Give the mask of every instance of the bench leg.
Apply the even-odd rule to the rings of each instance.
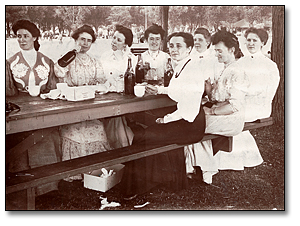
[[[27,191],[27,210],[35,210],[35,188],[28,188]]]

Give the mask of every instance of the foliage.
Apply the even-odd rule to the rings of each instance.
[[[161,24],[162,20],[160,10],[161,6],[6,6],[6,19],[7,31],[9,31],[13,23],[18,19],[25,18],[37,23],[42,30],[48,30],[58,26],[60,31],[66,29],[71,30],[85,23],[95,27],[122,24],[129,27],[133,24],[138,26],[149,25],[153,23]],[[255,22],[260,23],[271,20],[271,6],[170,6],[169,11],[169,26],[170,30],[186,26],[192,31],[198,27],[203,26],[216,28],[222,25],[230,26],[234,23],[242,19],[246,19],[251,24]]]

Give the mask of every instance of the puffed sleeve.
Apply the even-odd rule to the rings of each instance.
[[[57,62],[54,65],[54,70],[55,74],[58,79],[59,82],[64,82],[64,79],[66,75],[69,70],[69,66],[65,67],[60,67]]]
[[[270,60],[269,73],[269,79],[267,91],[268,99],[271,100],[273,99],[276,93],[277,89],[279,85],[280,77],[279,71],[276,63]]]
[[[6,82],[6,96],[14,96],[18,95],[18,91],[14,83],[14,82],[12,74],[10,67],[10,63],[6,60],[6,80],[5,78]]]
[[[46,93],[50,92],[50,90],[56,89],[56,85],[59,81],[55,73],[54,68],[54,63],[51,59],[50,62],[50,66],[49,77],[48,81],[46,85],[46,89],[42,91],[44,92],[42,93]]]
[[[96,83],[104,84],[107,80],[105,73],[104,75],[104,70],[102,64],[100,60],[96,60],[95,58],[96,70]]]
[[[244,99],[248,89],[249,85],[249,80],[246,74],[242,68],[240,68],[236,67],[235,69],[231,71],[232,74],[229,81],[228,82],[230,85],[229,91],[230,95],[229,102],[234,112],[239,111],[243,105],[244,103]]]

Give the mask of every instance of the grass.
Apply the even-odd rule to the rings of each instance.
[[[59,190],[40,196],[36,198],[36,210],[99,210],[101,206],[101,201],[100,196],[108,198],[109,202],[119,202],[122,206],[111,208],[105,208],[105,210],[271,210],[275,209],[280,210],[285,210],[284,179],[284,166],[285,162],[284,149],[284,127],[273,125],[268,127],[258,129],[251,131],[256,140],[264,161],[261,165],[255,167],[247,168],[243,171],[223,170],[214,176],[212,185],[207,185],[200,182],[191,180],[187,189],[175,193],[169,191],[163,187],[158,188],[134,200],[128,201],[122,201],[122,197],[119,192],[121,188],[118,185],[105,193],[91,190],[84,188],[82,182],[64,183],[60,183]],[[143,204],[148,202],[150,203],[142,208],[136,208],[133,206]]]

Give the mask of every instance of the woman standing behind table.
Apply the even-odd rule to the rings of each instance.
[[[147,149],[147,145],[156,144],[161,144],[161,145],[173,143],[184,144],[201,140],[204,134],[205,124],[205,116],[201,104],[201,100],[204,89],[204,80],[197,63],[191,60],[189,55],[194,43],[192,35],[184,32],[172,33],[168,38],[170,54],[172,59],[177,66],[174,69],[174,74],[168,87],[146,85],[146,91],[151,94],[166,94],[172,99],[177,102],[177,110],[157,119],[155,123],[134,136],[133,144],[144,145]],[[185,188],[187,183],[185,167],[185,161],[183,149],[179,149],[168,152],[147,157],[126,163],[124,175],[121,182],[124,194],[130,199],[136,197],[137,194],[141,194],[146,192],[158,185],[165,184],[174,190],[179,190]]]
[[[164,81],[164,72],[165,72],[168,60],[170,57],[168,54],[160,50],[161,44],[164,37],[165,32],[162,27],[155,24],[154,24],[148,28],[145,32],[145,39],[148,44],[149,48],[150,49],[146,51],[141,54],[141,59],[143,67],[146,68],[146,72],[145,77],[146,80],[157,80],[159,85],[163,85]]]
[[[99,83],[103,84],[106,80],[103,73],[103,69],[99,61],[87,54],[91,47],[92,43],[94,43],[96,39],[93,29],[89,25],[84,25],[73,32],[72,37],[79,48],[80,49],[75,58],[71,63],[64,68],[59,66],[56,62],[55,69],[57,75],[61,81],[66,82],[70,86],[95,85]],[[61,126],[62,146],[62,161],[92,154],[106,151],[111,149],[106,136],[103,123],[101,120],[92,120]],[[82,179],[81,174],[64,179],[67,181],[78,180]]]
[[[201,69],[205,77],[204,79],[208,82],[213,82],[215,78],[219,76],[224,67],[223,63],[219,63],[217,57],[216,59],[214,49],[210,48],[211,44],[211,35],[206,28],[201,27],[196,29],[194,33],[194,46],[191,52],[191,57],[199,62],[199,66]],[[211,154],[211,149],[212,141],[210,140],[205,141],[189,145],[185,147],[185,151],[186,159],[187,163],[192,161],[194,166],[200,166],[203,174],[203,180],[208,183],[206,176],[206,172],[215,170],[215,166],[211,164],[213,156]],[[191,179],[196,172],[196,170],[191,164],[186,164],[188,177]],[[203,150],[201,158],[196,158],[197,162],[194,162],[193,155],[194,155],[193,151],[198,149]],[[207,102],[207,98],[203,98],[203,103]]]
[[[206,126],[205,133],[212,134],[217,134],[227,136],[233,136],[238,134],[242,131],[244,124],[244,107],[245,97],[249,83],[248,79],[243,69],[237,60],[242,56],[237,37],[231,33],[224,31],[219,31],[213,35],[212,40],[216,53],[219,62],[224,64],[224,68],[219,77],[215,79],[214,84],[206,83],[206,91],[212,105],[210,108],[205,106],[204,109],[206,117]],[[203,176],[204,181],[208,183],[212,183],[212,176],[218,172],[218,167],[213,156],[213,152],[212,147],[203,149],[199,147],[190,151],[190,161],[185,163],[191,166],[201,166],[198,164],[203,156],[211,155],[210,162],[207,164],[211,164],[211,170],[206,172]]]
[[[278,87],[280,78],[278,69],[276,63],[275,63],[262,53],[262,47],[268,42],[268,33],[263,29],[250,28],[245,32],[246,46],[250,54],[240,59],[239,62],[242,66],[249,79],[250,85],[247,93],[245,97],[245,122],[251,122],[265,118],[270,117],[272,109],[272,101]],[[249,131],[243,131],[243,132],[233,137],[233,149],[230,153],[222,151],[219,151],[215,156],[219,169],[227,169],[242,170],[246,167],[252,167],[261,164],[263,161],[257,146],[255,140]]]
[[[39,51],[40,44],[38,40],[40,36],[40,32],[36,25],[27,20],[19,20],[13,25],[12,29],[17,38],[21,51],[9,58],[6,62],[6,96],[25,96],[29,94],[31,96],[37,96],[41,93],[46,93],[56,88],[57,79],[54,72],[54,65],[53,61]],[[13,173],[40,166],[55,163],[61,161],[61,143],[57,126],[51,128],[19,133],[10,135],[6,135],[7,164],[9,172]],[[38,187],[36,191],[38,195],[57,189],[57,183],[55,182]],[[13,148],[18,145],[17,153]],[[10,157],[10,151],[16,153]]]
[[[223,68],[223,65],[220,63],[218,61],[213,50],[210,48],[211,44],[211,35],[207,29],[200,27],[202,28],[197,28],[194,33],[194,47],[191,52],[191,57],[196,60],[199,60],[199,64],[201,64],[201,67],[203,71],[204,69],[205,80],[210,79],[211,82],[213,82],[215,77],[215,75],[219,75]]]
[[[124,92],[124,75],[128,65],[128,59],[131,58],[133,70],[135,67],[137,62],[137,58],[130,52],[130,48],[132,44],[133,40],[133,35],[131,30],[121,25],[117,25],[116,28],[111,45],[112,49],[101,56],[101,62],[103,66],[104,72],[107,78],[106,86],[108,87],[108,91],[117,92]],[[118,117],[107,119],[104,121],[106,133],[109,140],[111,147],[115,149],[131,145],[133,137],[133,133],[131,129],[127,126],[127,122],[125,116],[121,116],[123,117]]]

